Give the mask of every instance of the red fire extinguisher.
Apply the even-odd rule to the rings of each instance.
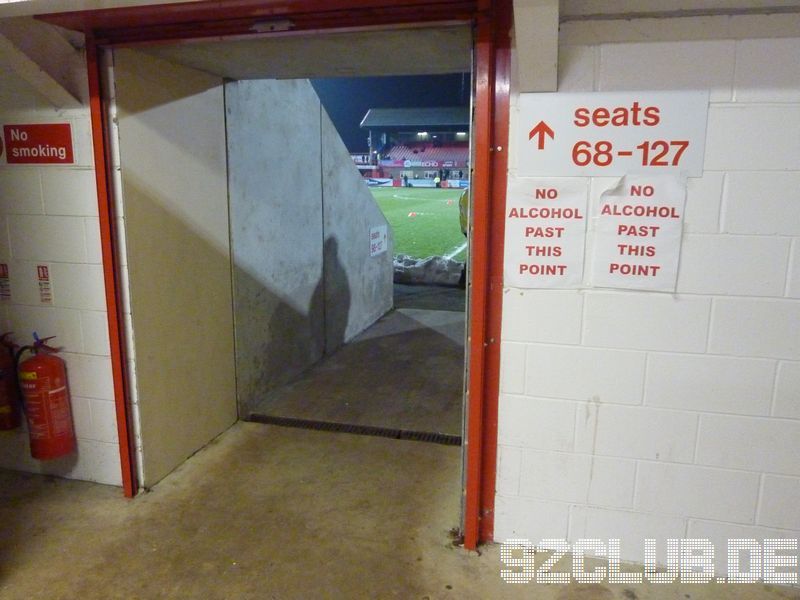
[[[15,429],[20,425],[19,396],[14,356],[15,346],[10,339],[11,333],[5,333],[0,338],[0,430],[10,430]]]
[[[34,333],[34,345],[21,348],[17,355],[17,361],[26,350],[35,354],[18,365],[18,373],[30,438],[31,454],[35,459],[46,460],[58,458],[72,453],[76,447],[66,372],[66,366],[63,360],[54,354],[59,350],[49,346],[45,343],[52,338],[41,339]]]

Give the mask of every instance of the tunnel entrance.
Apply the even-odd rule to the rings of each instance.
[[[444,288],[394,285],[394,231],[367,184],[377,173],[361,173],[308,79],[291,78],[282,70],[286,40],[279,37],[280,53],[267,42],[246,41],[248,58],[243,65],[241,41],[114,50],[107,52],[110,138],[117,150],[113,186],[119,214],[118,241],[124,251],[123,276],[128,283],[129,359],[141,481],[146,488],[156,483],[196,450],[238,419],[452,445],[461,444],[464,429],[465,295],[456,282]],[[355,34],[339,34],[326,41],[297,39],[294,48],[311,54],[292,72],[314,70],[313,55],[325,53],[323,45],[353,43],[348,55],[362,55],[366,42]],[[461,26],[419,31],[460,50],[459,69],[470,68],[471,30]],[[409,44],[409,31],[400,36],[378,31],[382,49],[360,68],[385,70],[396,43]],[[467,241],[459,230],[458,188],[449,195],[439,184],[428,201],[443,207],[461,244]],[[449,59],[424,72],[454,69],[453,52]],[[395,195],[403,196],[402,176],[390,178]],[[463,475],[454,471],[452,493],[458,493]],[[338,74],[329,64],[319,74]],[[375,248],[375,231],[385,236]]]
[[[458,278],[465,271],[466,229],[461,227],[459,199],[468,186],[470,73],[456,75],[322,79],[311,81],[317,99],[304,81],[240,82],[237,86],[261,86],[266,92],[285,96],[280,102],[250,93],[246,97],[267,107],[263,116],[236,108],[237,89],[228,92],[229,167],[237,333],[237,372],[241,418],[265,423],[459,444],[462,432],[465,318],[465,292]],[[314,244],[310,222],[322,221],[322,284],[301,283],[299,309],[263,304],[264,285],[249,290],[253,272],[264,272],[263,281],[282,268],[286,278],[269,286],[274,289],[296,281],[300,273],[314,272],[314,265],[292,268],[305,248],[293,248],[292,239]],[[252,145],[237,143],[245,135],[275,141],[262,167]],[[281,216],[289,212],[290,223],[305,215],[302,231],[294,235]],[[245,220],[240,223],[236,207],[245,192],[250,198]],[[321,145],[312,134],[320,109],[322,118]],[[283,239],[284,251],[277,253],[263,240]],[[460,107],[429,108],[421,103],[463,103]],[[299,171],[310,175],[298,186],[295,177]],[[249,254],[259,263],[242,270]],[[265,205],[264,198],[274,198],[274,205]],[[314,165],[322,158],[319,177]],[[247,133],[235,129],[240,120]],[[251,353],[264,355],[259,363]],[[387,104],[406,108],[380,108]],[[282,106],[292,106],[285,115]]]

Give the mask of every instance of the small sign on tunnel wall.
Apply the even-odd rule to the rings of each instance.
[[[7,302],[11,300],[11,287],[9,273],[9,268],[7,263],[0,263],[0,302]]]
[[[4,160],[8,164],[74,164],[74,158],[71,124],[67,123],[52,123],[50,124],[9,124],[3,125],[3,138],[0,144],[0,160]]]
[[[386,252],[388,248],[388,229],[386,225],[381,225],[370,228],[370,256],[372,257],[380,255]]]
[[[50,276],[50,269],[49,265],[43,264],[37,264],[36,266],[39,291],[40,303],[51,305],[53,304],[53,294]]]

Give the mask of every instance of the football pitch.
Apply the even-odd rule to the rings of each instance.
[[[372,187],[370,190],[394,232],[394,254],[405,254],[417,258],[425,258],[431,256],[446,256],[461,261],[466,260],[466,239],[460,230],[458,200],[462,190],[458,189]]]

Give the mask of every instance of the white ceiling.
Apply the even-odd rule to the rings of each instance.
[[[472,38],[470,28],[466,26],[441,28],[429,28],[306,35],[273,35],[256,39],[191,42],[152,47],[144,50],[149,54],[222,77],[234,79],[301,78],[394,75],[437,74],[470,71]]]
[[[657,14],[681,12],[694,12],[699,11],[711,13],[715,12],[726,13],[744,11],[794,8],[800,9],[800,2],[796,0],[560,0],[560,19],[578,20],[582,17],[591,16],[623,16],[627,14],[634,15],[652,13]]]
[[[470,70],[471,30],[465,26],[318,34],[311,36],[277,33],[254,39],[198,41],[148,48],[150,54],[219,76],[235,79],[278,78],[302,78],[396,74],[440,74]],[[700,11],[726,13],[757,10],[800,10],[800,0],[560,0],[560,19],[569,21],[590,18],[623,18],[627,15],[663,14]],[[7,2],[0,1],[0,19],[7,16],[156,4],[169,4],[185,0],[26,0]],[[81,37],[78,33],[69,38],[72,43],[78,45]]]

